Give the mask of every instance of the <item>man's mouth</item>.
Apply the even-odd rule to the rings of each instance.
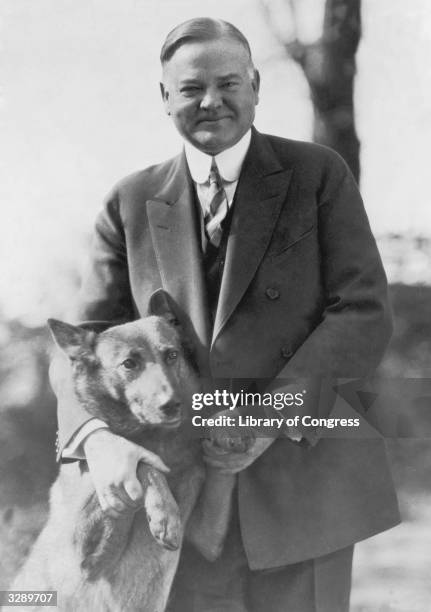
[[[229,117],[218,117],[214,118],[203,118],[198,121],[198,123],[214,123],[227,119],[229,119]]]

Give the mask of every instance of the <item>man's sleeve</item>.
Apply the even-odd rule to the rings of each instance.
[[[334,389],[339,379],[355,379],[368,377],[374,372],[382,357],[392,332],[391,312],[388,299],[387,282],[381,260],[356,183],[345,163],[338,156],[334,156],[336,181],[334,176],[330,177],[324,186],[318,202],[318,232],[320,247],[320,261],[325,305],[321,320],[266,390],[272,392],[307,391],[306,408],[304,413],[324,417],[328,415],[333,406],[336,396]],[[308,426],[302,433],[315,437]]]
[[[75,306],[69,310],[67,321],[100,331],[110,326],[132,320],[136,318],[132,303],[123,226],[120,215],[118,194],[114,192],[107,200],[102,212],[97,216],[89,259]],[[61,457],[64,446],[69,443],[76,432],[92,417],[79,402],[74,393],[69,362],[65,355],[57,351],[51,364],[50,373],[51,384],[58,398],[58,431],[57,458]]]
[[[85,455],[83,447],[83,443],[88,436],[96,430],[108,428],[107,424],[103,421],[97,418],[93,418],[88,421],[77,431],[63,448],[62,453],[62,458],[65,459],[80,460],[85,459]]]

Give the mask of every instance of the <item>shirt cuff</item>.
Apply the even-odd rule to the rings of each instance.
[[[82,460],[85,459],[85,454],[82,447],[82,444],[87,436],[98,429],[108,428],[107,424],[103,421],[96,418],[92,418],[83,425],[72,437],[62,451],[62,458],[69,459],[78,459]]]

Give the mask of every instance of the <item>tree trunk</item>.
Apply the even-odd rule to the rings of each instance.
[[[355,57],[361,35],[360,0],[326,0],[322,38],[312,44],[303,44],[298,39],[282,42],[286,50],[293,59],[299,63],[309,84],[314,113],[313,138],[315,142],[332,147],[346,160],[358,182],[360,175],[360,164],[359,159],[360,145],[355,128],[354,105],[353,97],[356,68]],[[269,12],[268,3],[265,8]]]

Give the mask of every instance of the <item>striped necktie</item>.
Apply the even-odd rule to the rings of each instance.
[[[228,212],[228,203],[226,195],[220,175],[214,158],[213,157],[209,177],[209,186],[206,195],[204,224],[205,222],[205,229],[208,240],[214,247],[219,248],[222,236],[222,229],[221,225]]]

